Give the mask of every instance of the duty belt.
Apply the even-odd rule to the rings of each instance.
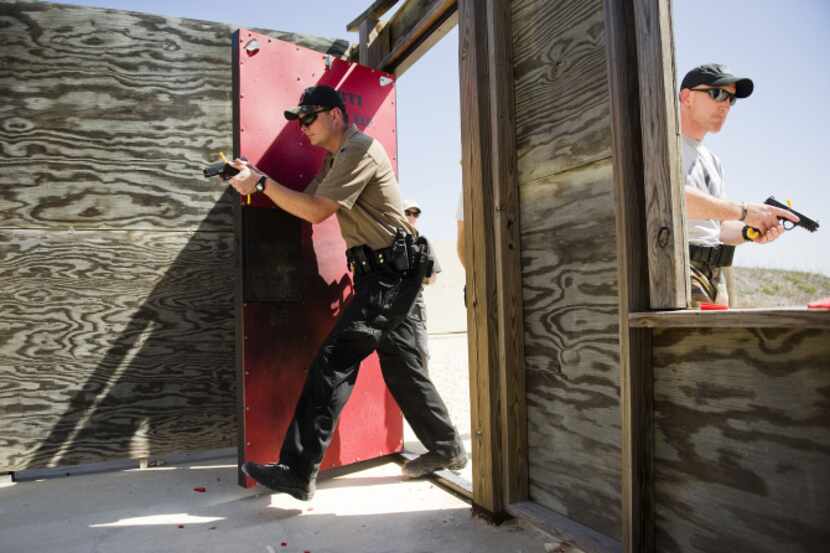
[[[731,266],[734,256],[735,246],[726,245],[722,244],[714,247],[709,247],[689,244],[690,260],[708,265],[714,267],[724,267]]]
[[[412,244],[411,239],[404,244],[394,243],[389,247],[375,250],[364,245],[349,248],[346,252],[346,256],[349,267],[355,274],[360,275],[383,269],[387,269],[400,272],[411,270],[419,247]]]

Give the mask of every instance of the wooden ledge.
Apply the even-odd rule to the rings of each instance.
[[[661,328],[687,327],[752,328],[766,327],[771,328],[783,328],[787,327],[804,328],[830,328],[830,310],[823,310],[800,308],[761,308],[757,309],[733,309],[721,311],[704,311],[694,310],[639,312],[629,314],[630,327]]]

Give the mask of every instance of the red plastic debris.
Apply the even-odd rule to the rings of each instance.
[[[723,304],[709,303],[701,303],[698,307],[702,310],[728,310],[728,306]]]
[[[810,303],[806,306],[810,309],[830,309],[830,296]]]
[[[193,490],[195,492],[201,493],[205,493],[206,492],[206,488],[204,487],[194,487]]]

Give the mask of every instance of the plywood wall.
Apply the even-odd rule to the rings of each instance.
[[[783,329],[678,329],[656,331],[654,339],[655,435],[655,477],[657,552],[823,552],[830,541],[830,334],[827,330]]]
[[[601,0],[516,0],[512,3],[516,117],[516,136],[521,206],[521,239],[528,407],[530,499],[613,538],[620,538],[620,443],[618,317],[614,199],[612,189],[610,118],[603,8]]]
[[[235,252],[231,195],[223,186],[202,179],[200,168],[220,151],[232,153],[231,27],[216,23],[42,3],[0,3],[0,265],[0,472],[232,446],[235,442],[233,285]],[[342,43],[271,33],[324,51],[343,52]]]

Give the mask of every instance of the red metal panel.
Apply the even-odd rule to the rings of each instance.
[[[310,145],[295,122],[288,123],[283,116],[284,108],[295,105],[305,87],[325,83],[342,92],[352,122],[384,144],[397,172],[394,81],[390,75],[243,29],[237,33],[238,45],[238,152],[278,181],[294,189],[303,190],[320,166],[325,152]],[[271,462],[276,460],[309,365],[352,290],[352,281],[345,262],[344,245],[335,216],[319,225],[304,224],[300,270],[303,275],[301,301],[243,304],[243,422],[244,460]],[[341,415],[337,430],[323,463],[324,470],[402,450],[402,415],[383,382],[377,358],[374,354],[362,364],[353,395]],[[254,195],[249,203],[243,198],[243,209],[273,209],[270,201],[261,195]],[[252,39],[258,43],[258,50],[246,49]],[[276,217],[291,217],[278,209],[272,210]]]

